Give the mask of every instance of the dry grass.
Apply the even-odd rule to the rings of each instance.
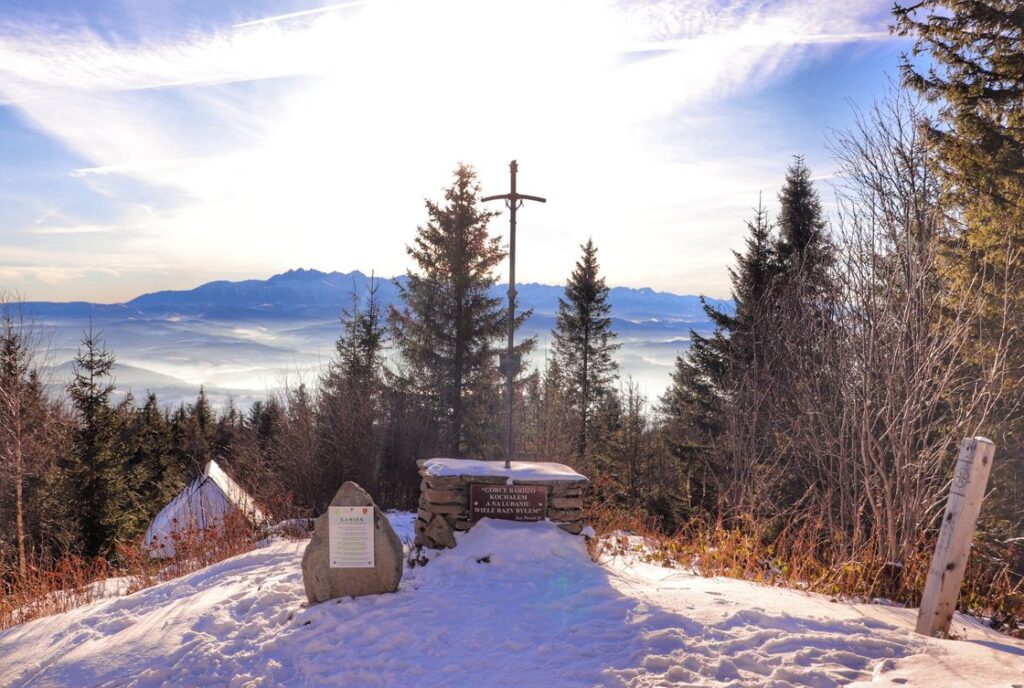
[[[923,534],[913,557],[899,565],[879,559],[874,553],[877,549],[869,539],[853,544],[812,519],[793,519],[781,528],[744,516],[727,525],[721,520],[692,522],[674,534],[660,532],[654,519],[607,504],[596,504],[589,507],[587,517],[599,536],[590,541],[591,554],[597,562],[610,556],[630,554],[650,563],[688,568],[704,576],[724,576],[804,590],[857,601],[883,599],[910,606],[919,605],[934,545],[933,534]],[[990,619],[992,626],[1009,634],[1024,637],[1024,580],[1019,569],[1024,563],[1020,543],[981,533],[977,536],[961,590],[959,608],[977,616]],[[624,532],[642,536],[644,545],[638,548],[630,538],[613,536]]]
[[[112,595],[128,594],[167,580],[183,576],[212,564],[252,549],[263,534],[240,516],[227,518],[222,528],[188,529],[174,537],[175,557],[170,559],[151,559],[138,543],[124,543],[118,547],[117,564],[112,564],[101,558],[90,559],[69,555],[46,567],[31,565],[25,576],[14,576],[3,583],[4,587],[0,600],[0,630],[42,617],[67,611]]]

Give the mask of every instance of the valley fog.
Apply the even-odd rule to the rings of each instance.
[[[312,388],[335,354],[335,343],[341,331],[340,316],[351,305],[353,292],[363,303],[368,293],[370,278],[361,273],[325,273],[313,270],[294,270],[263,280],[209,283],[193,289],[146,294],[124,304],[52,303],[34,302],[24,304],[27,316],[40,326],[50,359],[48,384],[54,389],[63,387],[71,376],[71,362],[90,323],[116,357],[115,377],[119,399],[130,392],[140,405],[149,393],[156,393],[162,405],[173,406],[193,399],[202,385],[215,407],[225,408],[230,402],[243,409],[288,385],[306,384]],[[667,388],[676,356],[688,347],[691,328],[701,334],[711,329],[696,297],[620,287],[611,289],[613,328],[621,345],[616,354],[621,367],[620,384],[631,378],[652,402]],[[533,337],[537,343],[523,370],[543,369],[553,340],[551,334],[562,286],[530,284],[519,286],[519,304],[534,313],[517,332],[517,342]],[[383,307],[401,304],[394,281],[377,278],[373,282]],[[498,284],[492,291],[495,298],[503,298],[507,286]]]

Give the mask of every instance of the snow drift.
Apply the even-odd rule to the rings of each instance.
[[[720,578],[710,578],[621,558],[597,566],[589,559],[583,540],[544,522],[530,524],[484,520],[459,538],[459,547],[439,553],[428,565],[408,570],[397,593],[305,605],[299,562],[306,541],[274,540],[259,549],[143,591],[40,620],[0,633],[0,686],[22,686],[447,686],[736,686],[1009,686],[1024,683],[1024,645],[958,615],[953,629],[964,641],[938,641],[913,634],[914,609],[839,603],[822,596]],[[414,515],[389,515],[403,540],[410,536]]]

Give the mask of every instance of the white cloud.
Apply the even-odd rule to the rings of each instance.
[[[51,225],[47,225],[35,226],[28,230],[31,234],[42,235],[87,234],[93,234],[108,233],[122,231],[123,227],[116,225],[104,225],[74,224],[69,226]]]
[[[166,267],[270,271],[293,265],[399,272],[406,264],[403,247],[422,218],[422,197],[435,195],[458,160],[476,162],[487,191],[504,189],[508,159],[520,158],[523,190],[550,197],[549,205],[523,212],[522,278],[561,281],[581,240],[591,234],[600,245],[611,281],[680,289],[679,272],[700,275],[687,288],[723,292],[727,247],[736,244],[751,196],[775,181],[758,162],[738,167],[735,159],[693,161],[679,156],[679,147],[701,142],[702,131],[681,131],[671,147],[651,135],[649,124],[711,111],[721,98],[768,86],[832,45],[882,37],[886,2],[714,2],[710,0],[614,5],[583,0],[502,2],[377,0],[337,11],[302,12],[156,43],[120,43],[89,32],[54,36],[35,26],[0,32],[0,97],[91,163],[71,173],[94,184],[103,177],[127,177],[169,192],[174,200],[142,220],[123,221],[144,231],[133,249]]]

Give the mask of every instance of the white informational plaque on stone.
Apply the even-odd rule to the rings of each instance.
[[[329,568],[374,568],[374,508],[370,506],[347,507],[343,506],[330,506],[328,510],[329,542]]]

